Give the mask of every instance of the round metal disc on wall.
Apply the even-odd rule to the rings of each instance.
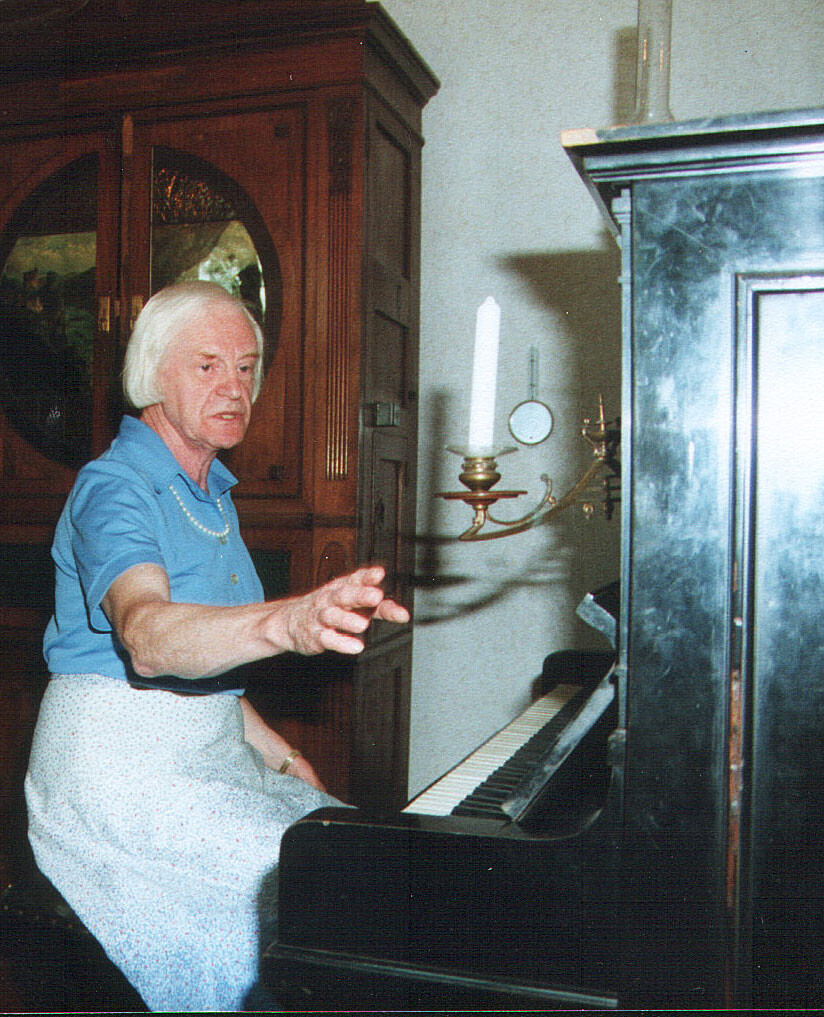
[[[553,417],[551,412],[545,404],[537,400],[530,399],[519,404],[513,409],[509,419],[509,429],[514,438],[522,444],[531,445],[537,444],[545,440],[552,431],[553,423]]]

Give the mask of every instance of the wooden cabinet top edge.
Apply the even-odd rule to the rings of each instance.
[[[101,69],[97,74],[9,82],[4,86],[0,109],[0,132],[76,130],[81,123],[89,127],[100,121],[110,122],[127,113],[137,118],[164,116],[169,111],[199,105],[236,111],[240,105],[265,107],[297,104],[328,89],[370,87],[371,67],[363,65],[363,48],[358,40],[348,40],[342,45],[333,46],[309,41],[301,52],[300,67],[292,58],[294,50],[275,50],[226,53],[220,58],[188,55],[185,60],[149,65]],[[391,103],[398,114],[419,134],[420,104],[403,80],[395,76],[396,86],[391,90],[408,98]],[[370,53],[366,63],[380,66],[384,80],[395,73]]]
[[[377,54],[398,76],[402,78],[422,108],[436,93],[440,87],[439,80],[396,25],[377,3],[369,5],[373,8],[373,16],[370,25],[369,38],[373,49]]]
[[[313,35],[342,32],[362,24],[366,16],[366,0],[314,0],[310,5],[303,0],[187,0],[184,18],[176,0],[154,0],[149,6],[136,0],[78,0],[72,5],[42,0],[29,0],[30,17],[0,10],[0,35],[7,41],[0,54],[0,66],[7,71],[20,68],[55,73],[75,69],[95,69],[103,63],[226,44],[241,44],[264,38],[283,44]]]
[[[238,5],[208,0],[188,0],[185,24],[171,0],[153,0],[151,18],[118,16],[114,9],[135,6],[124,0],[118,6],[92,0],[47,33],[40,22],[4,27],[0,11],[0,82],[14,93],[15,84],[31,87],[35,81],[80,82],[90,77],[117,77],[145,69],[206,60],[231,63],[234,57],[252,58],[286,52],[297,54],[304,50],[328,49],[351,43],[352,76],[368,76],[366,52],[376,53],[403,81],[417,102],[425,104],[440,84],[405,37],[377,3],[351,0],[342,4],[319,0],[310,6],[295,0],[240,0],[243,16],[239,18]],[[316,54],[309,58],[318,81],[325,80]],[[332,68],[333,80],[341,69]]]

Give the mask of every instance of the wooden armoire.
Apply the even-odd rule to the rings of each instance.
[[[50,610],[53,580],[49,551],[53,528],[79,465],[106,448],[124,411],[118,375],[132,323],[148,295],[182,278],[213,278],[245,298],[260,317],[267,342],[266,378],[247,437],[227,461],[240,480],[235,496],[245,537],[270,597],[305,590],[368,560],[386,564],[391,594],[410,604],[413,555],[417,415],[421,110],[438,86],[435,78],[378,4],[352,0],[237,0],[36,2],[0,10],[0,748],[4,867],[26,839],[20,788],[29,740],[46,676],[39,645]],[[279,661],[250,674],[250,693],[265,716],[309,757],[332,792],[353,803],[400,803],[406,794],[411,636],[409,628],[377,627],[361,657]]]

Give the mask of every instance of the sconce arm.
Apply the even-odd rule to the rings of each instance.
[[[531,512],[516,520],[508,521],[497,518],[487,509],[479,521],[478,512],[472,526],[459,537],[460,540],[489,540],[525,531],[537,525],[547,522],[553,517],[579,501],[584,493],[603,472],[613,477],[615,474],[610,465],[603,459],[595,459],[569,491],[559,499],[552,497],[552,482],[545,473],[540,477],[546,487],[543,498]],[[486,521],[493,523],[499,528],[481,533],[480,531]]]
[[[602,479],[602,502],[606,518],[611,518],[614,507],[620,500],[620,462],[617,457],[620,440],[620,421],[606,422],[602,397],[599,398],[599,418],[594,424],[585,418],[581,434],[592,449],[594,460],[570,489],[560,499],[552,495],[552,482],[545,473],[541,477],[546,489],[538,505],[525,515],[509,521],[495,517],[490,510],[496,501],[521,496],[525,491],[497,490],[495,486],[500,478],[494,453],[472,454],[453,448],[449,450],[464,455],[463,468],[459,478],[467,490],[438,494],[445,499],[465,501],[474,511],[473,523],[457,538],[462,541],[491,540],[521,532],[548,521],[575,503],[582,502],[585,515],[590,519],[594,513],[594,500],[584,500],[585,494],[598,478]],[[487,523],[492,523],[496,528],[483,531]],[[500,454],[515,450],[506,448]]]

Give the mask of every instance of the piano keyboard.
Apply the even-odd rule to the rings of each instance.
[[[495,734],[450,771],[427,788],[404,808],[403,812],[436,816],[447,816],[481,785],[507,764],[519,750],[523,750],[581,689],[578,685],[560,684],[534,703],[508,725]],[[507,818],[501,811],[498,816],[503,820]]]

